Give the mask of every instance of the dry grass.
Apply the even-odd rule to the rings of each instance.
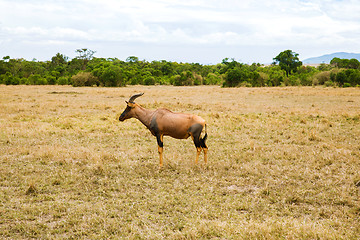
[[[51,86],[0,86],[0,238],[9,239],[72,239],[236,239],[358,239],[360,234],[360,89],[310,88],[248,88],[226,89],[215,87],[172,87],[82,88]],[[173,110],[198,114],[208,121],[209,164],[194,166],[195,148],[190,139],[182,141],[165,137],[164,169],[159,172],[156,139],[135,119],[120,123],[116,119],[125,107],[124,99],[137,92],[146,92],[137,102],[148,108],[166,107]]]

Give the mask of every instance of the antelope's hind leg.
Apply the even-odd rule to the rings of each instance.
[[[194,124],[189,128],[189,132],[195,145],[197,151],[196,156],[195,162],[197,165],[199,157],[199,156],[203,147],[203,146],[205,143],[205,141],[203,145],[200,137],[203,127],[201,124]],[[204,152],[205,154],[205,151]]]
[[[204,161],[206,165],[207,162],[207,158],[208,148],[206,144],[207,134],[206,132],[205,135],[203,138],[200,138],[201,149],[202,148],[204,152]]]

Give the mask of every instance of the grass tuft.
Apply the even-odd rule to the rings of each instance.
[[[36,195],[37,191],[37,190],[34,184],[30,184],[30,185],[27,190],[26,193],[26,195]]]

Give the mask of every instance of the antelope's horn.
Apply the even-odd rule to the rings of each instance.
[[[136,94],[130,97],[129,101],[130,103],[134,103],[134,100],[139,97],[143,95],[145,93],[139,93],[141,94]]]

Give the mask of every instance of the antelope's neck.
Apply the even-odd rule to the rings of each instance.
[[[149,110],[142,107],[138,105],[135,112],[135,118],[136,118],[141,122],[149,129],[151,120],[153,116],[154,112],[154,111]]]

